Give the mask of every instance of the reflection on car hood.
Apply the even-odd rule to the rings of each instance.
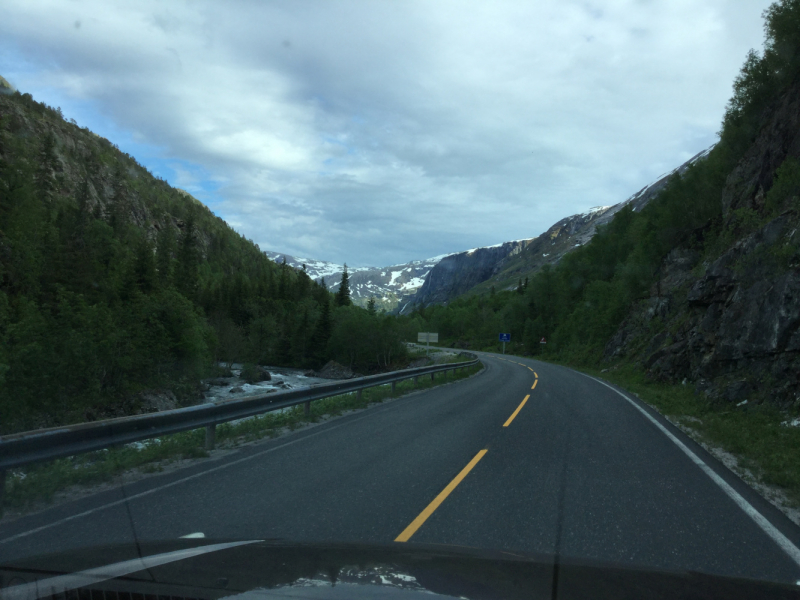
[[[166,596],[174,600],[261,600],[267,598],[376,598],[412,600],[437,596],[478,600],[501,598],[725,598],[800,598],[798,587],[699,574],[635,569],[542,556],[529,556],[436,545],[396,544],[390,545],[294,544],[278,541],[213,541],[201,539],[96,548],[27,559],[0,566],[0,600],[32,600],[55,598],[73,600],[157,600]]]

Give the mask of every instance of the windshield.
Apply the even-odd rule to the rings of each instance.
[[[799,1],[587,2],[79,2],[6,1],[0,14],[0,565],[104,547],[281,540],[285,544],[362,544],[406,549],[429,545],[534,558],[558,567],[568,561],[619,568],[701,573],[794,585],[800,582],[800,125],[800,9]],[[63,571],[99,568],[102,553],[64,563]]]

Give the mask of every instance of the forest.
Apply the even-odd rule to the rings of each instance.
[[[37,102],[29,95],[7,89],[0,96],[0,433],[129,414],[139,409],[139,395],[146,390],[170,390],[182,404],[192,404],[200,398],[201,381],[237,363],[317,368],[332,358],[364,374],[403,364],[406,354],[400,323],[385,315],[351,305],[347,284],[335,296],[301,271],[270,261],[252,241],[245,239],[193,197],[154,176],[112,143],[64,118],[60,109]]]

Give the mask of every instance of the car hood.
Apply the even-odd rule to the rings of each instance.
[[[698,573],[644,570],[541,555],[533,556],[448,546],[407,544],[377,545],[332,544],[299,544],[266,540],[220,540],[192,539],[134,545],[107,546],[20,560],[0,566],[0,600],[33,600],[56,597],[69,600],[212,600],[222,599],[259,600],[266,598],[401,598],[407,600],[437,597],[477,600],[503,598],[642,598],[800,598],[797,586],[713,576]]]

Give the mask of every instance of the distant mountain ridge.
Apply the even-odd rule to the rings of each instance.
[[[375,298],[377,308],[390,312],[413,296],[422,284],[430,271],[444,256],[438,256],[432,258],[412,261],[402,264],[385,267],[348,267],[351,297],[355,304],[365,307],[370,298]],[[323,281],[331,291],[337,291],[341,281],[344,265],[293,256],[272,251],[265,251],[266,256],[280,264],[285,258],[287,265],[299,270],[305,266],[306,272],[315,281]]]
[[[493,287],[498,290],[511,289],[546,265],[555,263],[572,250],[587,243],[596,233],[599,226],[609,223],[617,212],[629,205],[635,211],[639,211],[662,190],[673,175],[682,173],[697,161],[708,155],[711,147],[694,156],[671,172],[665,174],[624,201],[612,206],[601,206],[565,218],[557,222],[541,235],[525,240],[448,255],[433,267],[425,282],[414,296],[398,309],[399,314],[408,314],[414,307],[447,302],[460,295],[467,293],[486,293]]]
[[[630,205],[634,211],[640,210],[664,188],[672,175],[682,173],[694,163],[707,155],[713,146],[696,155],[672,171],[663,175],[622,202],[612,206],[599,206],[560,220],[539,236],[497,244],[386,267],[348,267],[350,278],[351,296],[355,304],[365,307],[370,298],[375,298],[377,308],[406,315],[416,307],[447,302],[464,293],[486,293],[493,287],[498,290],[510,289],[548,264],[555,264],[568,252],[587,243],[595,234],[599,226],[609,223],[616,213]],[[266,255],[275,262],[283,262],[296,269],[305,268],[309,276],[316,281],[323,281],[333,291],[338,290],[344,266],[336,263],[298,257],[273,251],[265,251]]]

